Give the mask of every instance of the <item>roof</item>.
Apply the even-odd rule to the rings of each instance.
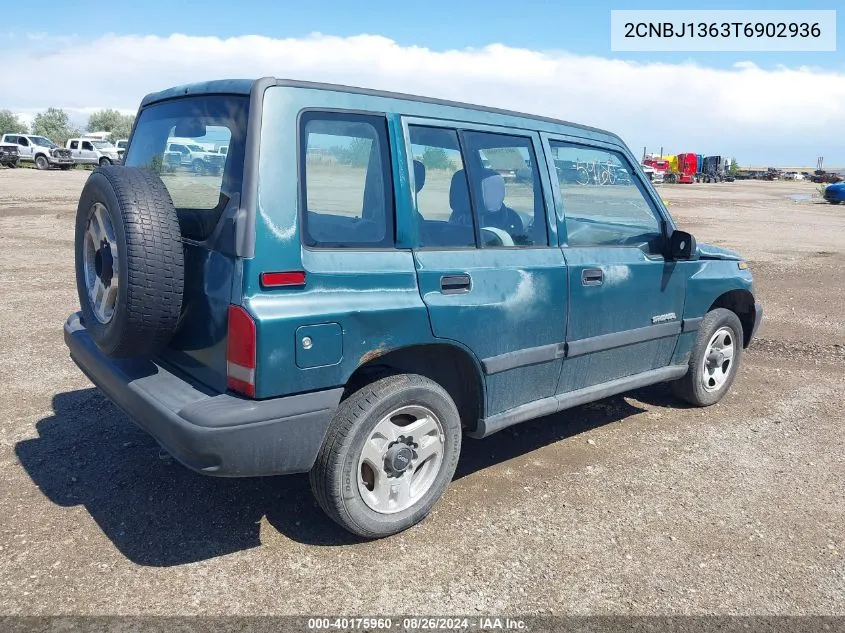
[[[515,111],[429,97],[336,84],[274,78],[260,79],[225,79],[182,85],[146,95],[142,100],[141,107],[160,101],[190,95],[217,94],[231,94],[248,95],[256,84],[281,86],[321,90],[326,90],[366,95],[453,107],[522,118],[575,128],[612,137],[625,144],[616,134],[605,130],[549,117]]]

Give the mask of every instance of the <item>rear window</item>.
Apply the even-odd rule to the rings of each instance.
[[[210,236],[230,199],[241,192],[249,100],[244,96],[220,96],[214,95],[182,98],[153,105],[143,109],[138,119],[124,163],[128,166],[145,167],[159,174],[170,194],[178,213],[182,236],[202,241]],[[213,148],[225,145],[230,148],[227,155],[218,154]]]
[[[334,248],[391,248],[394,244],[392,181],[388,148],[386,120],[382,116],[339,113],[307,112],[300,117],[300,163],[303,206],[302,233],[306,246]]]

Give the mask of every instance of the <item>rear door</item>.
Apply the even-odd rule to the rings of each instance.
[[[82,161],[86,163],[93,164],[98,162],[98,155],[92,143],[93,142],[83,140],[80,141],[81,149],[80,155]]]
[[[17,141],[19,152],[21,158],[26,158],[31,160],[33,157],[33,150],[31,145],[29,141],[26,137],[18,136]]]
[[[78,140],[72,140],[69,144],[69,148],[71,155],[75,162],[83,162],[81,154],[80,143]]]
[[[584,141],[548,138],[548,152],[556,159],[609,165],[629,171],[633,178],[616,180],[614,184],[581,184],[560,179],[556,192],[564,213],[559,228],[569,275],[569,322],[566,336],[567,352],[557,392],[564,393],[667,366],[670,362],[681,328],[686,283],[684,269],[663,258],[664,218],[627,156],[613,146],[585,145]]]
[[[537,156],[543,156],[538,134],[525,131],[411,118],[402,121],[414,184],[418,245],[414,252],[420,293],[427,307],[434,336],[463,344],[481,361],[487,388],[487,415],[492,415],[554,394],[563,355],[566,320],[566,270],[556,237],[556,227],[548,221],[547,202],[551,203],[548,175],[538,168]]]

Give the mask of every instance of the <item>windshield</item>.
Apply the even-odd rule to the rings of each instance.
[[[201,240],[209,237],[232,196],[241,192],[249,98],[241,96],[214,95],[182,98],[151,105],[141,111],[130,146],[126,152],[125,165],[148,168],[158,173],[168,190],[179,215],[180,227],[184,237]],[[177,144],[196,152],[206,152],[200,144],[229,145],[231,160],[222,161],[175,151],[165,151],[170,144],[173,150],[178,150]]]
[[[40,146],[53,148],[57,148],[58,146],[50,140],[45,137],[41,136],[31,136],[30,139],[33,144]]]
[[[115,147],[109,142],[105,141],[92,141],[93,145],[98,149],[111,149]]]

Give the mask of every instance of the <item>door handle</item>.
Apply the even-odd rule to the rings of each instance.
[[[599,268],[588,268],[582,270],[581,279],[583,286],[592,286],[601,285],[603,282],[603,271]]]
[[[471,277],[467,274],[460,274],[456,275],[443,275],[440,280],[441,294],[456,294],[469,292],[471,288]]]

